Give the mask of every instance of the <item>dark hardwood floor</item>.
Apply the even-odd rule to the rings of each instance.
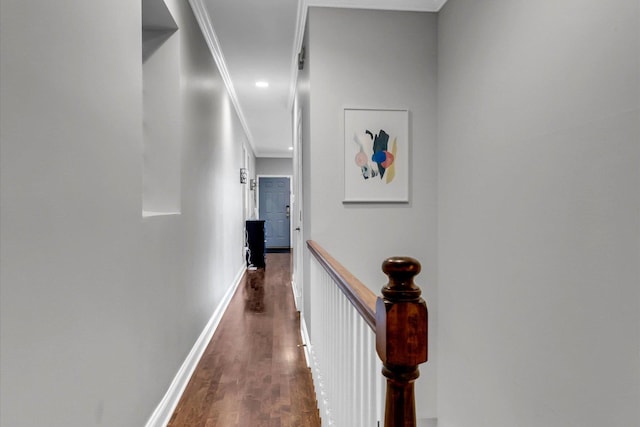
[[[168,425],[172,427],[194,426],[291,427],[320,427],[320,422],[310,372],[306,366],[299,331],[299,321],[290,284],[291,270],[291,255],[287,253],[271,253],[267,255],[266,269],[249,271],[241,283],[191,379]]]

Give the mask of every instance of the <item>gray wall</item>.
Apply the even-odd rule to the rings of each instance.
[[[431,363],[423,368],[417,387],[421,403],[417,409],[419,418],[435,416],[436,364],[437,359],[436,334],[437,327],[436,246],[436,72],[436,15],[424,13],[388,12],[322,8],[310,8],[308,21],[307,62],[309,81],[301,80],[303,106],[307,83],[310,95],[308,120],[304,122],[303,154],[304,158],[305,238],[315,239],[377,294],[387,279],[379,268],[384,258],[395,255],[407,255],[417,257],[423,263],[423,273],[417,278],[431,307],[430,316]],[[412,143],[410,165],[410,204],[343,204],[343,156],[344,150],[343,107],[400,108],[409,110],[409,136]]]
[[[0,313],[0,424],[4,426],[142,426],[155,408],[206,323],[242,267],[242,187],[238,182],[238,169],[242,164],[242,141],[246,140],[209,52],[186,2],[175,0],[167,2],[180,29],[174,36],[180,39],[181,107],[182,126],[179,130],[182,158],[181,215],[142,218],[143,137],[141,33],[140,1],[95,2],[85,8],[78,1],[28,2],[2,0],[0,47],[0,174]]]
[[[439,427],[482,426],[499,427],[639,426],[640,342],[640,273],[639,266],[640,216],[639,4],[638,0],[537,2],[450,0],[439,15],[439,119],[438,123],[439,241]]]
[[[292,158],[256,158],[256,174],[261,175],[293,175]]]

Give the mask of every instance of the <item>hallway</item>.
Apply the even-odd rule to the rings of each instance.
[[[310,374],[305,362],[299,330],[299,322],[290,285],[291,269],[291,254],[267,254],[267,268],[248,272],[238,288],[215,334],[196,369],[169,423],[170,427],[199,426],[250,426],[315,427],[320,425]]]

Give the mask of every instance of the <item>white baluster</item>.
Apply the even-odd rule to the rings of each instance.
[[[313,257],[311,263],[311,346],[312,372],[322,422],[324,426],[357,427],[375,427],[381,418],[384,405],[384,380],[380,373],[382,369],[375,350],[375,334],[338,287],[332,278]]]

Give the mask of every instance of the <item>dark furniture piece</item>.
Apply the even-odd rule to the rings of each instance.
[[[265,220],[246,220],[246,230],[245,235],[247,251],[246,255],[247,265],[248,267],[255,266],[253,267],[264,268],[265,266]]]

